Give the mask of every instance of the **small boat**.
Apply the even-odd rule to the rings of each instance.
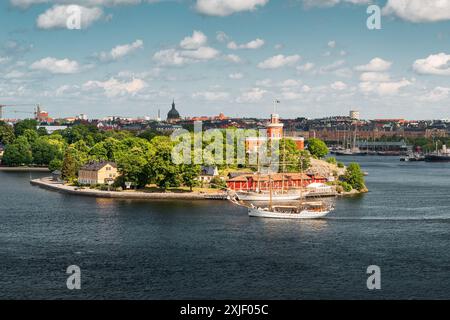
[[[425,161],[425,157],[423,155],[416,153],[411,153],[413,154],[409,154],[405,157],[400,158],[400,161],[405,162],[414,162]]]
[[[321,202],[311,202],[307,203],[303,203],[300,207],[294,206],[271,206],[268,208],[258,208],[253,206],[248,209],[248,213],[250,217],[272,218],[277,219],[318,219],[323,218],[329,214],[334,208]]]

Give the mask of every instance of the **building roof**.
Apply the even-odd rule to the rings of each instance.
[[[296,173],[275,173],[277,174],[272,174],[271,177],[272,181],[276,181],[289,180],[301,180],[302,178],[305,180],[309,180],[313,179],[308,175],[306,174]],[[244,174],[246,175],[242,175],[226,180],[229,182],[245,182],[251,179],[255,181],[269,181],[269,176],[267,175],[249,174]]]
[[[109,164],[111,166],[115,168],[117,168],[117,167],[116,163],[108,161],[103,161],[99,162],[91,162],[81,167],[80,170],[89,171],[98,171],[104,167]]]
[[[177,111],[175,107],[175,103],[174,100],[172,104],[172,108],[168,113],[167,118],[168,120],[173,119],[180,119],[180,115],[178,111]]]
[[[202,166],[201,169],[201,175],[204,176],[215,176],[216,174],[217,167],[215,166]]]

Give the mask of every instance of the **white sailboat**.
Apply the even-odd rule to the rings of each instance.
[[[306,203],[300,206],[300,208],[296,206],[272,206],[268,208],[258,208],[253,206],[248,209],[248,213],[250,217],[270,218],[279,219],[318,219],[323,218],[329,214],[333,209],[331,206],[326,206],[321,202],[316,204],[312,203]]]
[[[273,206],[273,201],[272,182],[270,174],[269,177],[269,206],[266,208],[255,207],[253,204],[248,208],[248,213],[250,217],[270,218],[279,219],[319,219],[324,217],[334,210],[333,206],[326,203],[322,201],[308,202],[303,202],[298,206]],[[303,196],[301,193],[301,197]]]

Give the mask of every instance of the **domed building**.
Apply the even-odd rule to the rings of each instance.
[[[177,122],[182,119],[181,118],[179,113],[176,109],[175,107],[175,103],[174,100],[172,104],[172,108],[168,113],[167,118],[167,122],[169,123],[173,123]]]

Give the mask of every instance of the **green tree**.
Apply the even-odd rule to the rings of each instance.
[[[172,162],[171,154],[174,143],[167,137],[159,136],[154,138],[151,142],[155,147],[155,153],[148,165],[148,169],[149,175],[152,181],[165,190],[166,190],[170,187],[178,187],[182,180],[182,178],[179,165],[174,165]]]
[[[54,159],[49,163],[48,167],[51,172],[52,172],[56,170],[61,170],[63,166],[63,160],[58,159]]]
[[[298,172],[299,168],[299,160],[300,152],[297,147],[296,143],[293,140],[284,138],[280,141],[279,150],[280,172]]]
[[[27,119],[17,122],[14,126],[14,130],[15,134],[17,137],[23,135],[25,131],[27,129],[36,131],[37,129],[38,122],[35,120],[31,119]]]
[[[63,156],[63,146],[62,142],[55,140],[49,139],[46,137],[39,137],[35,142],[31,144],[31,147],[33,155],[33,160],[34,164],[39,165],[49,165],[52,160],[57,159],[62,160]]]
[[[347,168],[347,169],[344,176],[344,182],[348,183],[351,186],[355,189],[360,191],[366,188],[365,185],[364,179],[364,175],[359,164],[355,163],[351,163]]]
[[[36,142],[38,140],[39,136],[36,130],[29,129],[25,129],[22,135],[22,136],[26,138],[30,144],[32,144]]]
[[[311,155],[316,158],[320,159],[326,156],[329,152],[328,148],[325,143],[321,140],[319,139],[313,138],[308,140],[308,149]]]
[[[149,158],[149,154],[144,152],[141,148],[137,147],[133,147],[132,149],[125,152],[121,151],[117,152],[115,156],[118,167],[118,171],[120,172],[123,183],[127,182],[131,182],[139,188],[145,187],[149,181],[149,177],[147,169]]]
[[[198,185],[198,179],[200,172],[200,167],[201,166],[192,164],[190,165],[183,165],[181,168],[181,172],[183,183],[185,186],[189,187],[191,192],[192,192],[193,188],[194,187]]]
[[[299,164],[300,170],[304,171],[310,168],[311,164],[311,156],[309,152],[305,150],[301,150],[299,153]]]
[[[217,189],[226,189],[227,187],[226,181],[217,176],[211,179],[211,183],[210,183],[212,188]]]
[[[15,138],[14,129],[9,125],[5,123],[0,121],[0,143],[6,145],[13,143]]]
[[[99,142],[92,147],[89,152],[89,158],[92,160],[96,161],[109,160],[108,155],[108,151],[106,150],[104,142]]]
[[[76,179],[78,170],[79,169],[79,165],[75,156],[76,152],[77,152],[73,147],[69,147],[66,151],[64,157],[63,163],[61,169],[61,178],[65,181],[72,181]]]
[[[2,160],[2,163],[8,166],[15,166],[30,165],[33,161],[31,147],[28,141],[25,137],[18,137],[14,143],[8,145],[5,150]]]

